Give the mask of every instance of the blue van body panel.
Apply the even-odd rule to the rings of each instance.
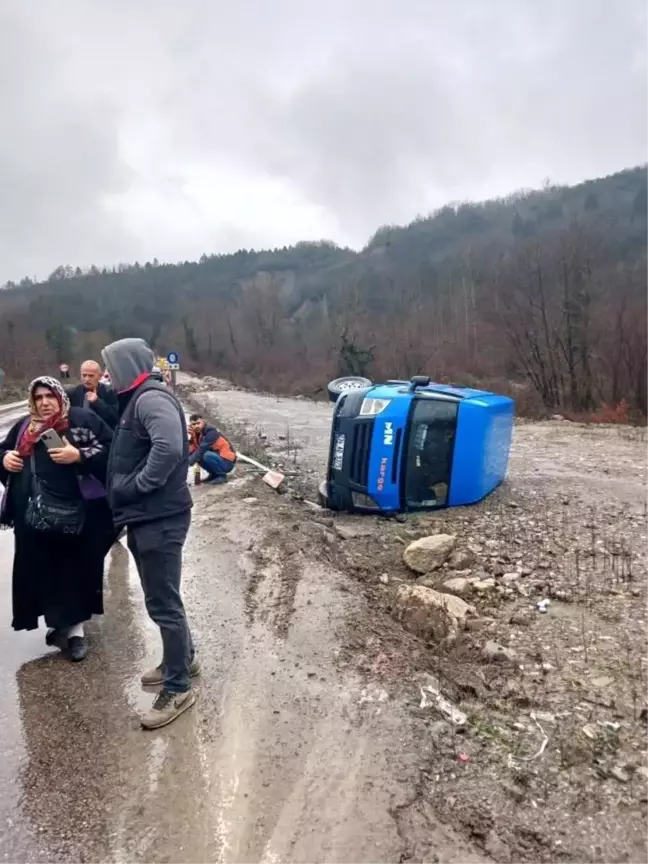
[[[386,386],[373,387],[364,398],[385,399],[392,400],[385,410],[376,416],[372,438],[368,477],[368,493],[379,505],[381,510],[389,512],[400,510],[400,468],[406,434],[406,426],[413,395],[408,393],[397,394],[394,387]]]
[[[436,393],[444,401],[449,398],[458,403],[456,427],[446,506],[459,506],[478,502],[493,491],[505,478],[510,450],[514,420],[514,401],[507,397],[474,389],[432,383],[414,388],[405,383],[375,385],[355,395],[342,399],[334,417],[331,445],[331,454],[342,429],[346,440],[343,468],[329,466],[328,477],[329,487],[333,494],[333,509],[350,507],[351,496],[364,490],[382,512],[394,512],[404,508],[404,472],[407,462],[408,428],[416,399],[433,400]],[[362,399],[378,399],[391,400],[382,412],[371,417],[360,415]]]

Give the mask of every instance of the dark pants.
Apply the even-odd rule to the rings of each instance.
[[[235,463],[225,459],[213,451],[207,451],[199,463],[202,468],[210,474],[214,476],[222,476],[228,474],[233,470]]]
[[[146,608],[150,617],[160,628],[163,647],[164,690],[172,692],[186,692],[190,687],[189,667],[194,654],[194,648],[180,591],[183,547],[190,524],[191,516],[189,511],[182,514],[128,527],[128,546],[134,557],[144,592]]]

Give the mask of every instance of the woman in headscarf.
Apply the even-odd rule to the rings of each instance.
[[[37,629],[39,616],[44,616],[47,628],[46,643],[66,650],[73,661],[83,660],[87,652],[83,623],[93,615],[103,613],[103,564],[113,533],[112,520],[103,487],[112,432],[99,416],[83,408],[71,408],[65,390],[56,379],[46,376],[35,379],[29,386],[28,401],[29,414],[14,425],[0,445],[0,481],[6,487],[0,512],[0,524],[13,527],[15,538],[13,573],[13,629],[19,630]],[[34,501],[40,489],[43,498],[60,507],[60,512],[78,514],[72,527],[34,518]],[[63,446],[48,449],[42,437],[44,432]]]

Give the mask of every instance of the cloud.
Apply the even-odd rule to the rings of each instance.
[[[104,97],[85,93],[76,87],[76,76],[83,72],[66,59],[47,31],[46,20],[41,22],[6,2],[0,9],[0,115],[2,122],[0,141],[0,277],[19,278],[26,275],[45,275],[60,263],[120,260],[136,251],[127,232],[104,206],[107,195],[124,193],[132,180],[130,169],[120,158],[118,143],[119,114],[116,105]]]
[[[382,223],[408,220],[450,200],[481,198],[552,180],[572,183],[646,161],[646,14],[644,0],[628,0],[615,6],[604,0],[493,0],[407,0],[397,5],[386,0],[331,1],[327,6],[290,0],[219,4],[204,2],[63,0],[37,5],[8,0],[0,24],[0,60],[7,85],[1,93],[0,182],[10,193],[0,197],[0,277],[46,272],[58,264],[144,259],[176,260],[240,246],[265,246],[326,237],[359,246]]]

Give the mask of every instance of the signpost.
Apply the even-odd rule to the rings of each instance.
[[[172,385],[174,392],[176,388],[176,374],[180,367],[180,359],[178,353],[173,351],[167,353],[166,361],[167,369],[171,371]]]

